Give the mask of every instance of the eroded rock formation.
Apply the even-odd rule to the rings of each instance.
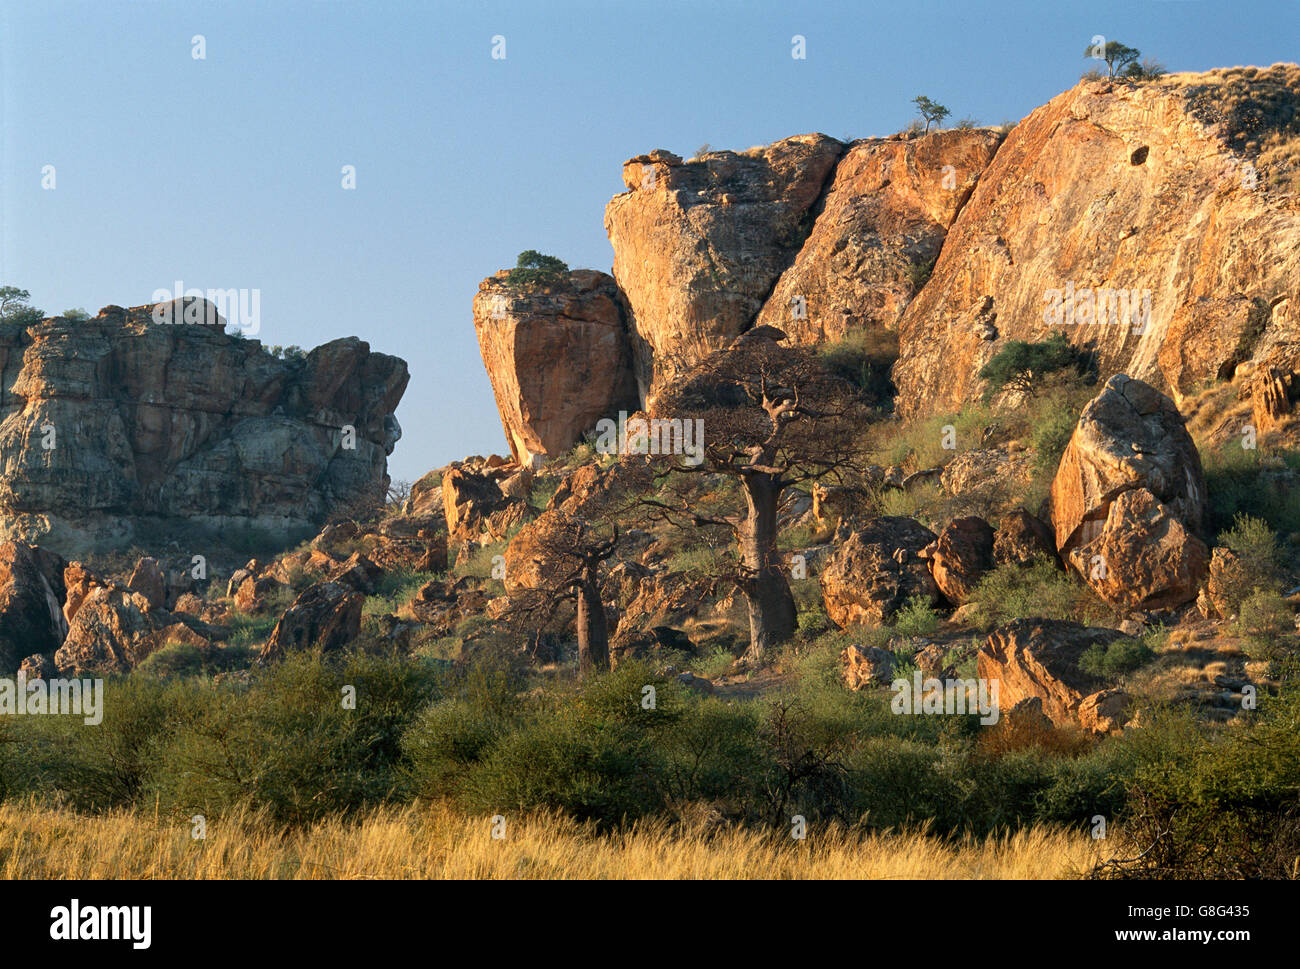
[[[282,533],[319,524],[325,515],[364,496],[379,496],[387,484],[386,461],[401,433],[393,414],[409,379],[404,361],[373,351],[357,337],[332,341],[297,359],[278,359],[257,342],[224,334],[219,326],[154,323],[148,307],[108,307],[86,322],[54,317],[26,328],[0,328],[0,535],[68,552],[127,544],[141,521],[182,521],[189,528],[257,527]]]
[[[541,460],[565,453],[602,419],[617,420],[620,410],[635,411],[639,404],[632,375],[631,354],[621,296],[613,279],[604,273],[579,269],[557,284],[524,292],[511,289],[505,270],[483,281],[473,303],[474,323],[481,354],[490,379],[505,432],[516,462],[526,467],[536,467]]]
[[[1270,118],[1287,116],[1285,111],[1246,117],[1221,110],[1219,74],[1176,74],[1139,85],[1116,81],[1082,82],[1031,113],[1010,132],[950,230],[930,280],[900,322],[900,358],[893,372],[904,414],[945,412],[975,398],[983,386],[976,373],[1009,340],[1042,340],[1055,331],[1096,351],[1102,377],[1121,371],[1168,390],[1177,401],[1206,379],[1229,378],[1242,361],[1266,358],[1300,326],[1300,211],[1249,164],[1245,146],[1265,139]],[[1300,73],[1292,64],[1251,71],[1250,85],[1267,104],[1300,100]],[[1121,290],[1136,316],[1122,320]],[[1116,294],[1113,318],[1110,297],[1098,298],[1102,288]],[[1108,323],[1096,322],[1104,306]]]

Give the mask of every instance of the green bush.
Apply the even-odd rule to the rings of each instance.
[[[567,264],[558,258],[540,253],[534,250],[527,250],[519,254],[516,266],[508,272],[506,279],[507,286],[515,290],[527,290],[555,285],[566,280],[569,272]]]
[[[1096,643],[1089,647],[1080,657],[1079,666],[1085,672],[1106,680],[1115,680],[1132,672],[1145,665],[1155,658],[1155,652],[1146,645],[1135,640],[1121,639],[1108,644]]]
[[[986,628],[1020,618],[1034,617],[1065,620],[1085,621],[1097,607],[1085,587],[1074,581],[1047,559],[1038,558],[1030,566],[1001,565],[986,574],[973,590],[969,601],[975,604],[979,624]]]
[[[1011,388],[1027,393],[1032,392],[1044,376],[1069,370],[1081,374],[1087,369],[1088,356],[1071,344],[1063,334],[1055,333],[1045,341],[1031,342],[1011,340],[981,368],[977,377],[988,382],[983,397],[985,404],[1004,389]]]
[[[1281,589],[1281,557],[1275,533],[1264,520],[1238,513],[1234,518],[1233,526],[1219,535],[1219,543],[1234,552],[1237,559],[1228,565],[1221,578],[1222,593],[1230,612],[1238,611],[1244,601],[1256,592],[1275,593]]]
[[[942,619],[927,596],[913,596],[893,615],[892,626],[898,635],[909,637],[924,637],[933,635],[937,631]]]
[[[1241,602],[1234,629],[1246,642],[1246,652],[1252,659],[1269,660],[1280,660],[1294,649],[1296,632],[1294,615],[1290,606],[1277,592],[1260,589],[1250,595]]]

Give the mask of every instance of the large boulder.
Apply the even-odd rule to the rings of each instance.
[[[627,192],[614,197],[606,206],[605,225],[614,253],[613,275],[630,302],[635,373],[642,399],[650,400],[664,380],[724,347],[752,325],[781,274],[800,249],[812,221],[812,212],[845,146],[821,133],[793,137],[742,153],[718,150],[689,161],[661,149],[631,159],[622,166]]]
[[[932,575],[940,591],[952,604],[960,604],[966,601],[981,578],[994,567],[994,531],[982,518],[967,517],[955,520],[943,529],[937,539],[920,551],[919,556],[928,563]]]
[[[66,563],[53,552],[19,542],[0,542],[0,675],[13,674],[25,658],[34,653],[50,655],[60,646],[67,631],[67,623],[60,607],[65,595],[63,574]]]
[[[1133,610],[1153,610],[1176,607],[1194,600],[1209,561],[1209,549],[1146,489],[1121,492],[1111,504],[1101,531],[1092,540],[1074,548],[1068,560],[1099,596],[1108,602]]]
[[[1108,645],[1124,636],[1117,630],[1087,627],[1075,622],[1026,618],[1015,620],[994,630],[977,654],[977,676],[987,682],[998,681],[998,708],[1009,709],[1028,699],[1040,698],[1044,714],[1057,726],[1081,726],[1086,729],[1108,731],[1121,725],[1123,702],[1103,681],[1079,668],[1080,657],[1095,644]]]
[[[1168,512],[1193,532],[1200,531],[1204,510],[1206,486],[1198,451],[1173,400],[1146,384],[1119,373],[1108,380],[1100,393],[1085,407],[1061,459],[1051,487],[1051,515],[1059,553],[1064,557],[1077,547],[1093,539],[1103,529],[1111,504],[1122,492],[1144,489],[1168,507]]]
[[[265,662],[280,659],[290,652],[318,649],[324,652],[336,651],[355,641],[360,634],[362,614],[366,596],[345,582],[322,581],[313,584],[303,591],[278,621],[261,652],[259,660]]]
[[[1027,566],[1037,559],[1043,559],[1060,565],[1052,529],[1040,519],[1023,509],[1016,509],[1006,515],[999,521],[994,542],[993,554],[996,565]]]
[[[617,419],[620,410],[635,411],[639,403],[632,374],[631,350],[620,292],[611,276],[591,270],[577,270],[552,285],[523,290],[510,286],[505,270],[483,281],[473,301],[473,319],[482,358],[490,379],[505,433],[516,462],[528,468],[568,451],[601,419]]]
[[[1196,535],[1203,521],[1206,487],[1199,455],[1176,407],[1168,397],[1144,383],[1120,374],[1109,379],[1103,389],[1085,408],[1065,450],[1051,488],[1051,514],[1059,553],[1110,603],[1155,608],[1179,605],[1193,599],[1208,560],[1208,550]]]
[[[869,522],[861,530],[852,532],[822,569],[819,578],[827,616],[842,629],[856,625],[880,625],[888,622],[910,597],[919,596],[933,603],[941,602],[939,590],[919,552],[936,539],[935,534],[915,520],[904,517],[880,517]]]

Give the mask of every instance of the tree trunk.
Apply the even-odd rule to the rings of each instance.
[[[585,577],[578,593],[576,625],[579,659],[579,678],[584,679],[596,672],[609,670],[608,632],[605,612],[594,573]]]
[[[748,575],[741,588],[747,602],[750,626],[750,645],[743,658],[754,665],[762,661],[768,649],[792,638],[797,626],[795,605],[784,570],[776,549],[777,533],[777,511],[782,485],[771,474],[752,474],[741,477],[749,511],[740,531],[740,557]]]

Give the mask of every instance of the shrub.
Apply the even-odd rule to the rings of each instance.
[[[986,574],[971,593],[970,601],[976,605],[979,622],[986,627],[1001,624],[1017,618],[1035,617],[1086,621],[1086,617],[1096,611],[1096,603],[1083,586],[1073,581],[1050,561],[1040,558],[1029,566],[1001,565]]]
[[[1277,592],[1261,589],[1254,592],[1241,602],[1234,630],[1247,642],[1246,652],[1252,659],[1269,660],[1280,660],[1288,653],[1295,640],[1294,616],[1289,605]]]
[[[1264,520],[1239,513],[1234,518],[1233,527],[1219,534],[1219,542],[1235,553],[1236,559],[1224,573],[1222,583],[1223,595],[1231,612],[1238,611],[1246,599],[1256,592],[1275,593],[1281,588],[1280,553],[1275,533]]]
[[[894,614],[892,626],[898,635],[909,637],[918,636],[929,636],[936,632],[942,619],[925,596],[913,596]]]
[[[555,257],[543,254],[534,250],[527,250],[519,254],[516,267],[510,270],[506,277],[506,285],[515,290],[526,290],[554,285],[566,280],[570,269],[566,263]]]
[[[1107,644],[1097,643],[1089,647],[1080,658],[1079,665],[1083,671],[1106,680],[1114,680],[1134,671],[1154,659],[1155,652],[1145,644],[1135,640],[1121,639]]]
[[[987,362],[977,374],[980,379],[987,381],[983,398],[986,404],[998,393],[1008,388],[1030,394],[1043,377],[1049,374],[1072,370],[1081,374],[1086,370],[1088,360],[1087,355],[1074,346],[1061,333],[1055,333],[1045,341],[1031,342],[1011,340]]]

